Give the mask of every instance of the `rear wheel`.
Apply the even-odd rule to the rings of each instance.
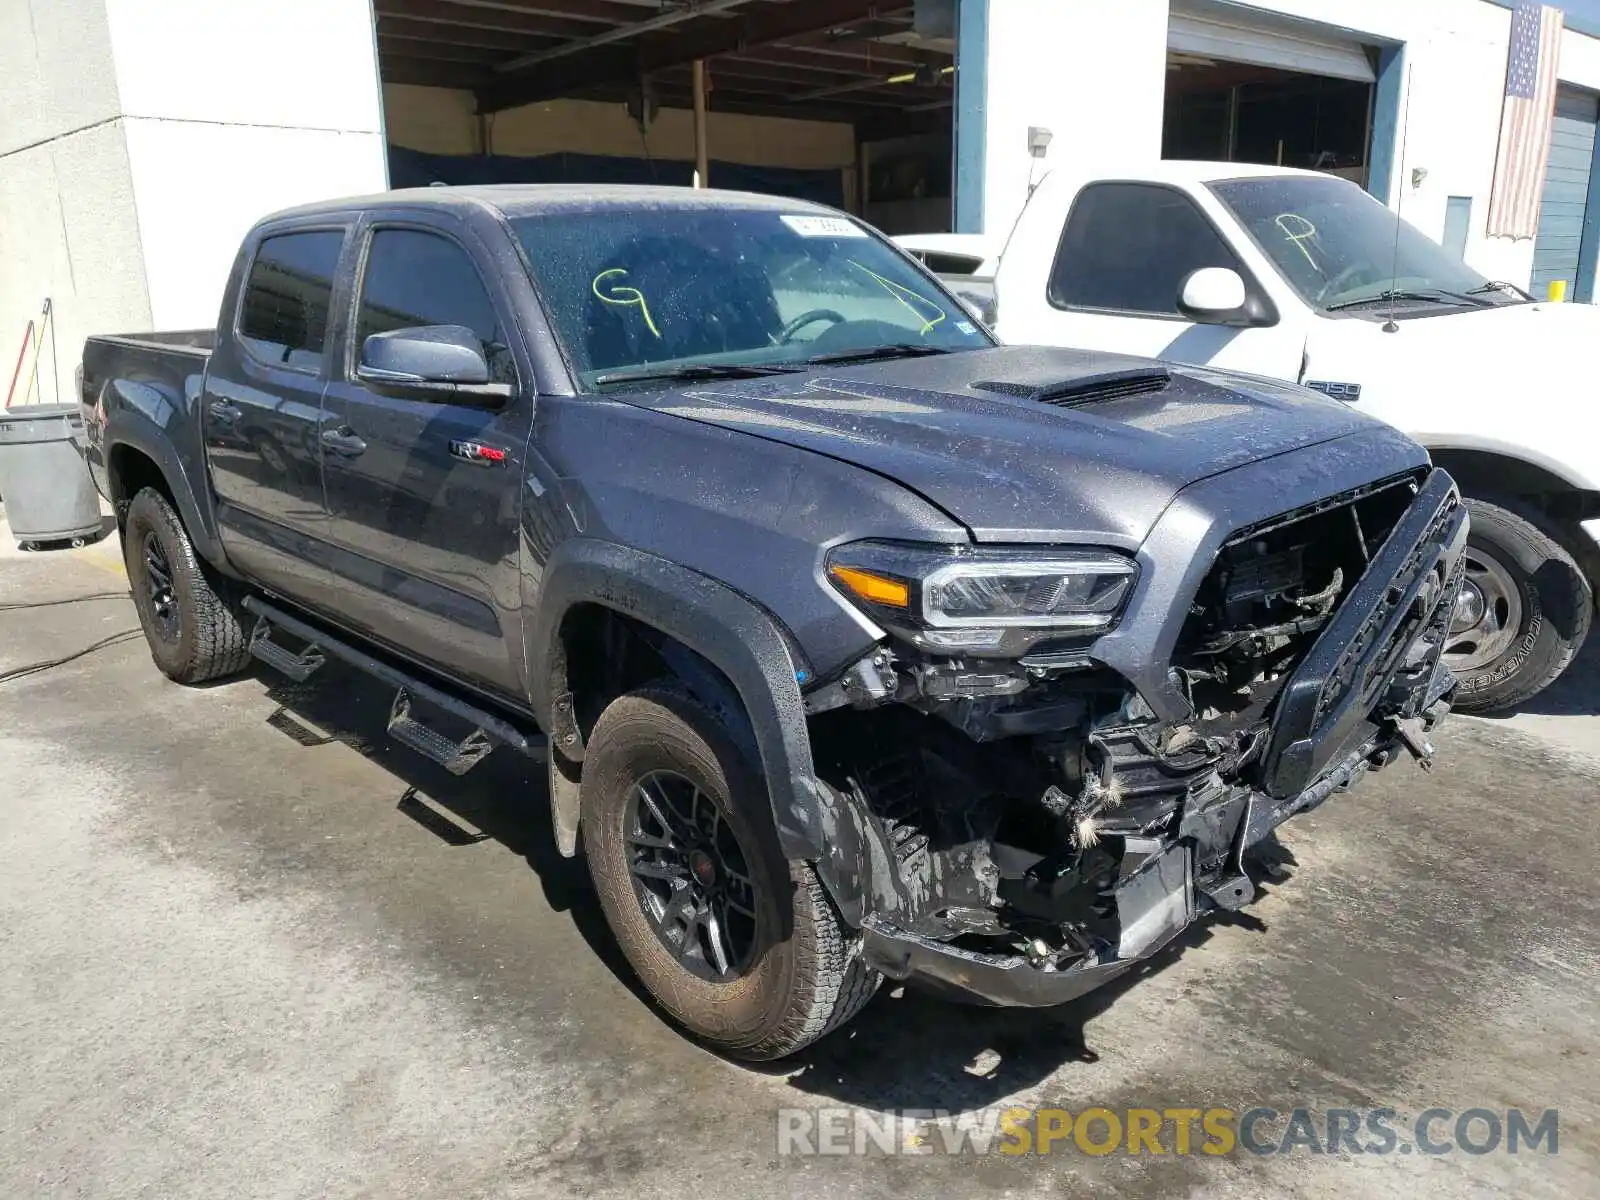
[[[588,743],[581,790],[582,826],[589,866],[606,918],[631,966],[664,1011],[691,1033],[730,1056],[753,1060],[775,1059],[793,1053],[853,1017],[875,992],[880,977],[860,961],[858,940],[839,918],[809,864],[784,862],[768,815],[766,788],[715,717],[679,689],[645,688],[614,701],[601,716]]]
[[[1564,671],[1581,646],[1589,628],[1594,601],[1584,574],[1567,550],[1535,522],[1545,520],[1541,514],[1518,511],[1479,499],[1468,499],[1471,520],[1464,587],[1458,597],[1446,649],[1446,662],[1460,682],[1455,707],[1468,712],[1493,712],[1515,707],[1542,691]]]
[[[182,524],[166,498],[152,487],[140,490],[128,507],[123,533],[124,561],[143,630],[156,665],[170,678],[181,683],[192,684],[237,673],[249,663],[248,641],[232,591],[224,579],[213,580],[197,555]]]

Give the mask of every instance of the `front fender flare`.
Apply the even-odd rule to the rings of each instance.
[[[543,570],[536,613],[528,626],[531,701],[542,724],[551,730],[554,697],[567,690],[560,630],[565,616],[576,604],[593,603],[616,611],[677,640],[720,670],[733,685],[748,717],[766,783],[780,848],[788,860],[824,861],[838,825],[834,794],[816,778],[797,674],[802,668],[778,622],[756,603],[714,579],[649,553],[595,539],[575,538],[560,543]],[[557,781],[552,753],[552,813],[558,838],[576,831],[577,791],[570,778]]]

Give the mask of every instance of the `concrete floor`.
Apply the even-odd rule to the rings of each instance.
[[[1240,920],[1206,925],[1133,978],[1062,1010],[976,1011],[884,991],[850,1029],[780,1068],[756,1072],[720,1061],[673,1034],[637,995],[574,868],[553,854],[539,773],[503,752],[458,781],[384,741],[385,696],[332,667],[309,688],[261,674],[195,691],[165,683],[136,639],[0,688],[0,1196],[593,1196],[982,1195],[1592,1195],[1599,1172],[1600,898],[1593,845],[1600,794],[1600,653],[1514,721],[1452,721],[1433,774],[1402,765],[1286,828],[1295,867]],[[1066,1106],[1359,1106],[1560,1109],[1558,1156],[1086,1157],[777,1158],[774,1113],[788,1105],[965,1110],[998,1103]],[[0,613],[0,670],[73,650],[137,625],[130,602],[114,600]],[[67,554],[17,556],[0,540],[0,605],[119,588],[114,542]]]

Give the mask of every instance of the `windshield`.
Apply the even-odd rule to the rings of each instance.
[[[722,368],[803,366],[807,359],[895,348],[902,353],[974,349],[993,344],[960,304],[867,228],[842,216],[706,205],[560,211],[511,220],[560,340],[584,387],[594,388],[625,377]]]
[[[1358,308],[1364,303],[1436,307],[1442,302],[1464,306],[1521,303],[1521,297],[1509,290],[1498,288],[1353,183],[1336,178],[1270,177],[1213,183],[1210,188],[1230,208],[1296,291],[1310,304],[1321,309]]]

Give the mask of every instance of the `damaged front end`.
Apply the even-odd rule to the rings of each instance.
[[[831,580],[892,634],[847,673],[806,695],[817,774],[835,795],[838,827],[829,831],[832,874],[858,887],[865,954],[875,968],[984,1003],[1034,1005],[1059,1004],[1095,987],[1153,952],[1209,908],[1236,909],[1254,897],[1245,855],[1280,824],[1406,752],[1428,765],[1428,733],[1447,711],[1453,682],[1440,657],[1461,574],[1467,515],[1449,475],[1423,469],[1258,522],[1218,540],[1208,573],[1169,620],[1159,687],[1138,687],[1097,652],[1099,640],[1116,629],[1140,580],[1140,564],[1109,552],[1007,557],[996,552],[945,552],[948,562],[923,561],[930,549],[879,544],[845,547],[828,561]]]

